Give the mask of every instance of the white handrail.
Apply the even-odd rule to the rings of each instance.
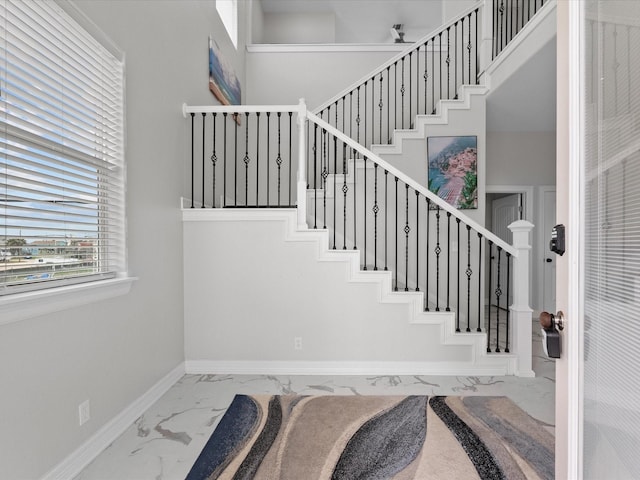
[[[388,68],[401,59],[428,41],[433,39],[440,34],[447,30],[449,27],[475,11],[483,8],[485,2],[481,2],[468,8],[454,18],[457,20],[452,20],[446,23],[437,29],[426,35],[392,58],[339,93],[328,101],[315,108],[312,113],[318,113],[347,95],[358,87]]]
[[[188,106],[186,103],[182,105],[182,112],[185,119],[189,113],[245,113],[259,113],[303,113],[303,110],[299,104],[297,105],[219,105],[197,106]]]
[[[428,198],[442,209],[450,213],[472,228],[477,232],[482,234],[485,238],[515,257],[519,254],[516,249],[463,213],[458,210],[429,190],[372,152],[338,130],[311,112],[307,112],[307,118],[367,158],[371,160],[409,186],[423,195]]]

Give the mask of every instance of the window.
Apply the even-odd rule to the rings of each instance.
[[[115,277],[126,270],[124,232],[123,62],[96,40],[54,2],[38,2],[31,0],[0,0],[0,295]]]
[[[216,0],[215,2],[216,8],[234,46],[237,50],[237,0]]]

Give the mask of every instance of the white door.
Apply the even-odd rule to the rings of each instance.
[[[550,312],[556,312],[556,255],[549,250],[549,241],[551,237],[551,232],[556,223],[556,194],[555,190],[545,190],[541,192],[542,198],[542,211],[541,226],[543,234],[543,241],[541,245],[542,251],[542,263],[543,281],[541,286],[542,290],[542,300],[543,310]]]
[[[567,252],[557,263],[557,306],[566,312],[566,327],[563,333],[563,358],[556,363],[556,477],[574,479],[640,479],[640,387],[640,293],[637,286],[640,273],[640,127],[637,119],[640,112],[640,1],[589,0],[584,2],[558,2],[558,129],[557,222],[567,224]]]
[[[492,200],[492,232],[511,246],[513,242],[512,237],[512,232],[508,229],[508,225],[519,219],[520,194],[512,194]],[[496,306],[498,298],[495,292],[500,288],[501,295],[499,300],[501,308],[506,309],[512,303],[513,289],[509,288],[510,299],[506,299],[505,295],[507,290],[506,284],[507,278],[506,257],[504,252],[499,253],[494,246],[491,256],[491,270],[492,274],[490,296],[490,304]]]

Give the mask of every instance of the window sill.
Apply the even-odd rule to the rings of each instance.
[[[138,278],[134,277],[125,277],[84,283],[21,293],[0,297],[0,325],[21,321],[30,318],[61,311],[99,301],[127,294],[130,290],[133,283]]]

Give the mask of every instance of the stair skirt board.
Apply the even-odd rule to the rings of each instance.
[[[317,262],[343,262],[348,264],[345,281],[356,283],[378,283],[378,302],[382,304],[389,303],[409,305],[407,323],[419,325],[435,325],[440,327],[439,344],[445,346],[463,346],[469,349],[464,361],[391,362],[361,361],[316,361],[208,360],[186,359],[186,373],[217,374],[270,374],[293,375],[355,375],[359,374],[428,375],[515,375],[517,371],[517,356],[512,354],[486,354],[486,333],[455,332],[455,312],[425,312],[423,308],[423,292],[395,292],[392,288],[392,273],[388,271],[361,271],[360,266],[360,250],[334,250],[329,248],[329,234],[327,230],[297,229],[297,212],[293,209],[183,209],[183,221],[234,221],[274,221],[282,223],[284,242],[309,242],[317,244],[316,255]]]
[[[441,362],[378,362],[298,361],[238,361],[186,360],[185,365],[186,374],[255,375],[407,375],[460,376],[497,376],[514,375],[516,358],[512,355],[503,355],[499,358],[495,358],[495,365],[474,366],[467,363]]]

